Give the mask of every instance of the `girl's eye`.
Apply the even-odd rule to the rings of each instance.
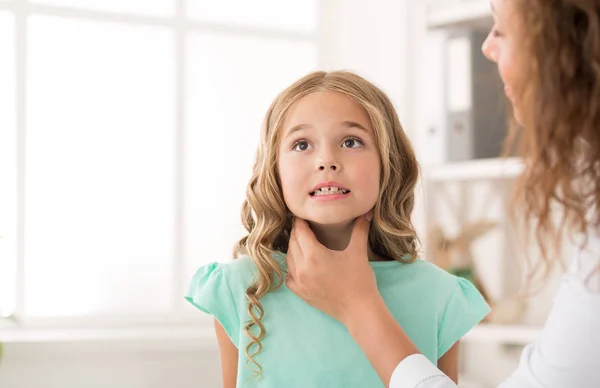
[[[311,148],[312,146],[306,141],[302,140],[297,142],[293,145],[293,150],[296,151],[305,151]]]
[[[503,36],[503,34],[494,26],[492,29],[491,33],[493,37],[498,38]]]
[[[364,146],[363,145],[362,141],[356,138],[348,138],[343,141],[342,146],[344,148],[358,148],[362,146]]]

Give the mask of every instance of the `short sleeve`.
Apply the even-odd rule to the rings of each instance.
[[[490,312],[490,308],[480,293],[471,282],[463,278],[458,277],[456,285],[446,306],[438,330],[438,359],[442,356],[461,338],[476,325],[484,319],[486,315]]]
[[[239,330],[240,326],[234,298],[226,278],[226,274],[222,267],[217,263],[212,263],[200,268],[192,278],[187,294],[185,295],[185,299],[202,311],[211,315],[221,324],[234,345],[239,348]]]

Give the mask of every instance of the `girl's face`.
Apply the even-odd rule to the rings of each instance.
[[[320,225],[344,226],[372,209],[378,200],[381,162],[372,127],[368,115],[361,105],[351,98],[341,93],[329,91],[319,91],[305,96],[292,105],[283,124],[278,153],[278,171],[286,205],[295,216]]]
[[[519,30],[521,25],[516,10],[515,0],[491,0],[491,4],[494,21],[494,25],[490,33],[482,46],[483,54],[490,60],[497,64],[500,76],[503,81],[505,92],[513,107],[514,115],[516,120],[521,123],[521,112],[522,106],[518,103],[515,92],[519,84],[523,81],[520,72],[520,67],[517,62],[519,53],[518,46],[519,38],[521,35]]]

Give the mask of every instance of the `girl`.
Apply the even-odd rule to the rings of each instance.
[[[282,92],[272,104],[266,116],[253,174],[247,189],[247,198],[243,205],[242,220],[249,234],[239,242],[235,252],[238,259],[224,264],[214,263],[199,269],[193,278],[186,298],[198,308],[214,316],[221,357],[224,387],[244,386],[252,377],[259,387],[316,387],[382,387],[381,380],[343,325],[305,303],[285,286],[287,268],[285,259],[294,218],[306,221],[321,244],[335,252],[347,248],[355,220],[372,210],[370,230],[362,248],[375,274],[379,291],[390,311],[422,353],[457,381],[458,340],[489,313],[489,307],[472,284],[447,273],[432,264],[416,258],[416,235],[411,220],[418,167],[412,147],[387,96],[372,84],[349,72],[315,72],[301,79]]]
[[[494,26],[483,46],[484,56],[496,63],[520,128],[520,148],[527,163],[520,182],[515,210],[524,217],[524,224],[533,226],[543,258],[532,270],[544,273],[559,260],[560,242],[564,232],[584,235],[585,239],[561,285],[548,320],[538,340],[525,348],[518,370],[499,386],[506,388],[600,387],[600,334],[600,180],[600,0],[491,0]],[[332,273],[337,261],[322,261],[326,256],[304,244],[301,252],[290,250],[295,262],[293,289],[300,296],[323,311],[341,319],[386,383],[391,379],[390,388],[445,388],[457,387],[423,356],[415,353],[413,344],[406,337],[409,328],[391,318],[389,309],[378,301],[379,293],[365,268],[359,254],[350,250],[337,258],[356,270]],[[562,211],[561,224],[553,223],[552,211],[555,207]],[[350,294],[358,302],[352,305],[344,303]],[[366,319],[365,310],[357,306],[371,305]],[[329,271],[333,276],[321,276]]]

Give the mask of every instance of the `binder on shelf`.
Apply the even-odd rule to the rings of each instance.
[[[499,157],[502,153],[507,130],[508,115],[506,98],[504,94],[504,88],[495,64],[486,59],[482,54],[481,47],[486,38],[488,33],[487,29],[471,29],[450,32],[447,38],[445,46],[445,61],[446,65],[445,92],[446,97],[445,106],[447,118],[446,151],[447,161],[463,161],[467,160]]]

